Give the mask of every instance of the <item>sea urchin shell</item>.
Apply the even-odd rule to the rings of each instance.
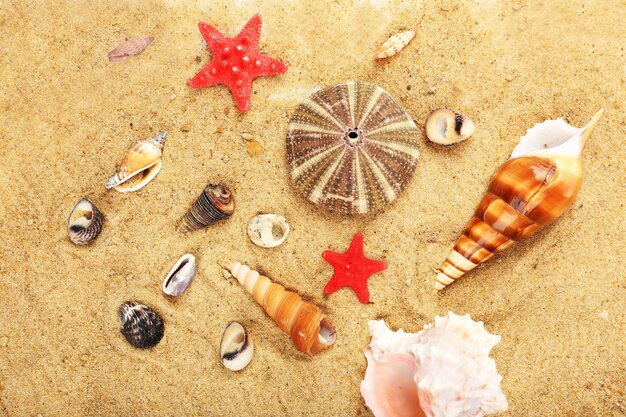
[[[377,212],[393,201],[405,187],[414,172],[419,154],[418,145],[420,133],[411,117],[390,95],[377,85],[360,81],[352,81],[331,86],[315,93],[298,106],[290,122],[287,137],[287,157],[292,179],[297,187],[311,201],[332,210],[349,214]]]

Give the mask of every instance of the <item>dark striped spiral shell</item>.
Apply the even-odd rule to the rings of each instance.
[[[75,206],[72,211],[68,220],[68,235],[71,241],[78,245],[86,245],[94,241],[101,231],[104,219],[102,214],[92,202],[87,199],[81,199]]]
[[[225,186],[221,185],[208,185],[202,193],[193,204],[182,220],[183,227],[189,231],[197,230],[218,221],[223,220],[231,216],[235,208],[234,196]]]

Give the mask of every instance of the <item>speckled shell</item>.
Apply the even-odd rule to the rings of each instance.
[[[292,117],[288,128],[286,152],[292,180],[297,188],[312,202],[334,211],[350,214],[377,212],[387,207],[404,189],[414,172],[419,154],[418,147],[420,132],[407,112],[387,93],[380,86],[360,81],[352,81],[331,86],[315,93],[298,106]]]
[[[514,243],[529,236],[561,215],[573,202],[580,187],[582,176],[582,151],[586,140],[602,113],[601,109],[584,128],[576,128],[559,119],[538,124],[527,132],[513,152],[511,158],[498,169],[476,211],[437,274],[435,282],[436,289],[441,290],[481,263],[487,261],[496,253],[508,248]]]
[[[280,328],[291,337],[299,350],[308,354],[314,354],[328,348],[334,343],[336,338],[334,328],[317,306],[305,301],[297,294],[287,290],[282,286],[273,282],[268,278],[251,269],[245,265],[235,262],[228,267],[229,271],[246,289],[264,309],[269,316],[274,319]]]
[[[196,200],[183,218],[181,222],[182,227],[188,231],[196,230],[207,226],[218,221],[229,218],[233,214],[235,207],[235,203],[234,196],[226,186],[221,185],[208,185],[202,193]]]
[[[131,144],[124,157],[121,163],[117,168],[116,173],[106,182],[106,189],[114,188],[118,191],[123,192],[131,192],[140,189],[153,179],[158,173],[162,166],[161,162],[162,150],[166,141],[167,132],[164,132],[150,139],[137,141]]]
[[[118,308],[118,314],[120,326],[120,331],[129,343],[138,348],[150,348],[156,346],[162,338],[164,334],[164,322],[158,314],[148,306],[132,301],[126,301]]]
[[[376,59],[381,59],[393,56],[402,50],[415,36],[416,31],[412,30],[408,30],[397,34],[392,36],[380,46],[376,54]]]
[[[101,231],[104,219],[102,214],[92,202],[87,199],[81,199],[75,206],[72,211],[68,220],[68,236],[73,243],[79,245],[86,245],[95,240]]]

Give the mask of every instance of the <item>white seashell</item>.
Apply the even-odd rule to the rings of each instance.
[[[495,363],[489,356],[491,349],[500,341],[500,337],[486,332],[483,322],[474,322],[469,315],[460,316],[450,312],[446,317],[435,317],[435,323],[424,326],[423,330],[415,334],[407,333],[401,330],[394,332],[389,329],[383,320],[369,322],[372,339],[370,344],[371,350],[365,353],[368,363],[365,377],[361,384],[361,392],[367,405],[377,417],[403,416],[430,417],[479,417],[505,411],[509,406],[500,388],[501,376],[497,374]]]
[[[397,34],[392,36],[380,46],[376,54],[375,59],[381,59],[386,58],[394,55],[401,51],[415,36],[416,32],[413,30],[409,30]]]
[[[250,222],[248,228],[248,234],[251,241],[258,246],[268,248],[276,247],[285,242],[290,231],[290,227],[285,217],[274,214],[263,214],[254,217]]]
[[[95,240],[101,231],[104,219],[102,214],[92,202],[87,199],[81,199],[75,206],[72,211],[68,220],[68,235],[71,241],[78,245],[86,245]]]
[[[243,326],[239,323],[233,321],[228,324],[223,334],[220,349],[220,355],[222,362],[226,368],[234,371],[238,371],[246,367],[251,361],[254,351],[254,345],[252,340]]]
[[[195,257],[191,254],[185,254],[180,258],[167,275],[163,283],[162,288],[164,293],[171,296],[178,296],[184,292],[190,284],[195,274],[196,266]]]
[[[425,124],[425,128],[426,134],[429,140],[435,143],[445,145],[451,145],[467,139],[475,133],[475,125],[470,119],[463,115],[445,108],[440,108],[431,112],[427,118]]]

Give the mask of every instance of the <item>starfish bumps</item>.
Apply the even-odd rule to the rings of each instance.
[[[190,88],[202,88],[214,85],[221,84],[228,86],[240,111],[245,112],[249,109],[253,80],[258,77],[270,76],[286,72],[287,66],[283,63],[261,53],[258,49],[258,44],[262,26],[260,14],[255,14],[235,38],[226,37],[214,27],[205,23],[199,23],[199,29],[211,52],[212,58],[208,65],[204,68],[189,81]]]

